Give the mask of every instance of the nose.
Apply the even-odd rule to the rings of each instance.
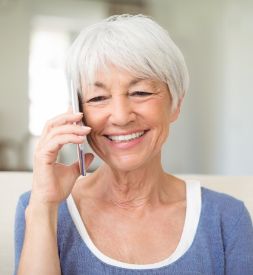
[[[112,99],[111,103],[110,118],[110,122],[115,125],[119,126],[123,126],[127,125],[135,120],[135,114],[132,106],[131,103],[127,97],[128,96],[120,95]]]

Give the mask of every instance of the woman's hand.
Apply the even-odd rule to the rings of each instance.
[[[79,144],[83,143],[86,136],[91,130],[89,127],[84,127],[74,124],[81,120],[83,114],[74,114],[69,111],[47,122],[40,139],[36,147],[34,158],[34,171],[32,191],[29,204],[25,211],[25,218],[26,222],[24,240],[18,270],[18,275],[42,275],[46,274],[57,275],[61,274],[57,242],[57,227],[58,207],[60,202],[67,198],[80,174],[78,161],[69,166],[64,165],[56,162],[59,151],[64,145],[70,143]],[[93,158],[92,154],[85,155],[86,166],[90,164]]]
[[[61,164],[56,162],[59,151],[64,145],[70,143],[77,144],[81,144],[84,142],[86,135],[90,133],[91,128],[74,124],[79,122],[82,119],[83,113],[74,114],[70,111],[54,118],[47,122],[45,126],[41,137],[36,147],[34,158],[34,166],[33,185],[32,189],[31,200],[45,204],[53,204],[57,205],[62,201],[67,198],[80,174],[79,166],[79,162],[77,161],[73,164],[69,166]],[[87,168],[93,159],[93,154],[85,154],[85,162]]]

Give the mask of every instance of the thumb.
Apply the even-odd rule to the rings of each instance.
[[[83,155],[85,155],[85,165],[86,169],[89,167],[92,162],[94,158],[94,155],[91,153],[87,153]]]
[[[73,163],[70,167],[72,171],[72,175],[73,175],[75,181],[80,175],[80,170],[79,161],[77,161]],[[90,165],[94,158],[94,155],[91,153],[86,153],[84,154],[85,162],[85,168],[87,169]]]

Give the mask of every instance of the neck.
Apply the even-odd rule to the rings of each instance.
[[[141,207],[153,204],[162,199],[162,193],[164,182],[168,181],[168,176],[163,170],[161,164],[160,157],[159,155],[158,159],[154,159],[148,164],[143,167],[137,169],[133,171],[121,171],[115,170],[110,167],[106,164],[99,168],[96,173],[99,179],[103,178],[102,182],[103,186],[100,185],[103,191],[102,192],[103,199],[113,203],[117,207],[125,209],[141,208]]]

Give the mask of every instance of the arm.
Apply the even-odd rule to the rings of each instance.
[[[79,126],[73,123],[78,122],[81,118],[81,114],[73,114],[68,112],[53,119],[47,123],[44,129],[35,151],[34,160],[34,167],[32,191],[28,205],[26,209],[21,209],[20,219],[17,211],[16,228],[16,237],[17,249],[16,268],[18,275],[43,275],[48,274],[53,275],[57,275],[61,274],[57,242],[57,220],[59,204],[68,197],[71,192],[75,182],[80,174],[78,161],[69,166],[63,165],[56,162],[57,157],[60,150],[65,144],[70,143],[79,144],[83,143],[85,137],[89,132],[91,128]],[[87,165],[92,161],[93,155],[87,155],[85,160]]]
[[[228,237],[225,242],[225,248],[226,270],[226,274],[231,275],[243,274],[248,275],[253,274],[253,228],[249,213],[248,212],[244,205],[243,205],[236,223],[233,227]]]
[[[50,263],[51,259],[58,259],[56,247],[56,241],[55,237],[56,235],[55,226],[47,223],[51,220],[49,216],[54,215],[55,211],[50,209],[44,213],[41,211],[45,211],[44,207],[37,209],[37,213],[30,214],[29,212],[36,211],[36,209],[33,210],[27,207],[28,202],[29,198],[29,194],[25,193],[19,200],[16,211],[15,224],[15,274],[17,274],[17,271],[20,260],[23,261],[28,261],[27,266],[32,270],[37,270],[32,259],[33,257],[37,258],[38,256],[42,260],[41,264],[44,268],[36,271],[36,274],[41,274],[45,272],[44,274],[59,274],[59,262],[57,261],[49,266],[48,263]],[[25,232],[27,228],[33,228],[32,232]],[[24,245],[23,252],[22,249],[24,242],[28,242],[28,245]],[[34,217],[35,215],[35,219],[31,220],[30,217]],[[21,255],[22,250],[22,257],[25,259],[20,259]],[[21,267],[18,271],[22,273]],[[46,242],[44,240],[51,240],[52,241]],[[57,220],[54,216],[52,220]],[[33,246],[29,248],[29,243]],[[36,222],[34,226],[31,223]],[[49,227],[52,230],[48,230]],[[24,241],[25,235],[26,237]]]
[[[24,240],[23,247],[20,259],[20,263],[18,274],[61,274],[58,254],[56,229],[57,221],[57,206],[48,207],[48,206],[38,204],[34,204],[27,207],[25,211],[25,221]]]

